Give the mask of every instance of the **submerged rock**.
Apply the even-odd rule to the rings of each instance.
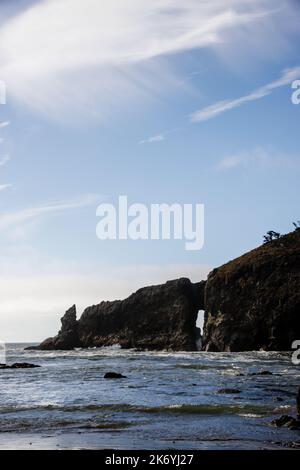
[[[270,371],[266,370],[263,370],[259,372],[255,372],[248,374],[251,376],[263,375],[264,376],[268,375],[272,375],[274,374]]]
[[[241,391],[237,389],[231,388],[226,388],[218,390],[218,393],[221,394],[237,394],[241,393]]]
[[[226,351],[277,350],[290,350],[293,340],[300,338],[300,229],[284,236],[277,240],[267,243],[224,265],[210,273],[206,284],[205,297],[204,349],[208,351]]]
[[[299,386],[296,398],[296,400],[297,418],[287,415],[283,415],[280,417],[272,421],[271,424],[277,427],[287,427],[293,430],[300,430],[300,417],[299,413],[300,397],[300,388]]]
[[[282,443],[283,446],[286,447],[293,449],[300,449],[300,441],[296,441],[294,442],[290,442]]]
[[[271,424],[277,427],[287,427],[294,430],[299,430],[300,428],[300,420],[294,418],[294,417],[287,415],[282,415],[282,416],[272,421]]]
[[[26,363],[14,363],[11,365],[4,364],[0,364],[0,369],[16,369],[33,368],[37,368],[42,366],[28,363],[24,362]]]
[[[116,379],[127,378],[127,377],[119,373],[111,372],[109,372],[104,375],[105,380],[106,379]]]

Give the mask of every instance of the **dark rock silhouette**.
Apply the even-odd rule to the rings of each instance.
[[[300,429],[300,386],[297,393],[296,402],[297,418],[292,417],[294,416],[286,415],[282,415],[278,418],[274,419],[271,423],[273,426],[280,427],[287,427],[293,430],[295,430],[299,431]]]
[[[116,379],[127,378],[127,377],[119,373],[111,372],[109,372],[104,375],[105,380],[106,379]]]
[[[15,363],[11,365],[4,364],[0,364],[0,369],[21,369],[36,368],[41,367],[41,366],[33,364],[27,363]]]
[[[242,351],[263,349],[268,350],[290,350],[293,340],[300,338],[300,231],[295,231],[269,243],[265,244],[230,262],[211,272],[206,283],[205,296],[204,349],[208,351]]]
[[[300,337],[300,229],[269,242],[214,270],[208,275],[208,280],[193,284],[186,278],[170,281],[162,285],[144,287],[126,299],[100,303],[87,308],[77,322],[76,317],[76,306],[71,307],[62,319],[62,327],[57,336],[45,340],[37,347],[30,349],[58,349],[67,350],[76,347],[98,347],[119,344],[123,348],[135,348],[139,350],[177,350],[194,351],[202,343],[204,350],[211,351],[291,350],[292,342]],[[203,338],[196,326],[197,312],[205,309]],[[261,375],[267,375],[268,371],[262,371]]]
[[[76,311],[75,306],[68,310],[62,320],[62,328],[56,337],[47,339],[38,346],[30,349],[58,349],[67,350],[76,347],[98,347],[119,344],[123,348],[132,348],[156,350],[166,349],[171,350],[184,350],[193,351],[197,349],[196,342],[199,338],[199,332],[196,326],[196,322],[198,311],[204,308],[204,293],[205,281],[194,284],[184,277],[161,285],[144,287],[124,300],[101,302],[100,304],[89,307],[84,311],[80,319],[76,322]]]
[[[248,375],[253,376],[262,375],[265,376],[272,375],[274,374],[270,371],[266,370],[263,370],[259,372],[253,372]]]
[[[287,427],[293,430],[300,430],[300,420],[288,415],[282,415],[281,417],[277,418],[271,422],[272,425],[278,427]]]
[[[25,349],[29,349],[54,350],[71,350],[81,345],[78,335],[78,322],[76,319],[76,306],[74,305],[69,309],[67,310],[65,314],[61,319],[62,326],[57,336],[52,338],[48,338],[42,342],[39,346],[33,346]]]
[[[218,390],[218,393],[221,394],[237,394],[241,393],[241,391],[237,389],[229,388],[226,388]]]

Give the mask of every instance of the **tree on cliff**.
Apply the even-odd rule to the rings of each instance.
[[[295,231],[298,230],[300,230],[300,221],[298,220],[297,222],[293,222],[294,228],[295,226]]]
[[[282,235],[278,232],[272,231],[268,231],[266,235],[264,235],[264,243],[268,243],[272,241],[280,238],[281,236]]]

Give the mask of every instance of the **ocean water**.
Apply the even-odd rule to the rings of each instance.
[[[283,414],[295,414],[295,397],[300,381],[300,366],[293,366],[290,353],[259,352],[239,353],[199,353],[139,352],[110,348],[79,350],[67,352],[24,351],[25,344],[8,344],[7,349],[7,363],[20,362],[31,362],[43,366],[35,369],[0,370],[0,449],[99,449],[103,448],[128,449],[280,449],[289,447],[294,442],[300,442],[300,432],[271,426],[269,422]],[[107,380],[102,377],[109,371],[120,372],[128,377],[120,380]],[[219,394],[218,389],[233,388],[241,390],[240,394]],[[251,376],[246,374],[268,369],[273,375]]]

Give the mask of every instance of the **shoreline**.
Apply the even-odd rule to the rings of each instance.
[[[288,428],[272,426],[271,422],[285,414],[294,415],[296,411],[296,395],[298,387],[299,369],[290,362],[290,353],[266,352],[233,353],[191,352],[145,352],[108,348],[71,351],[24,351],[23,343],[8,346],[8,362],[33,362],[42,366],[36,369],[3,370],[0,374],[0,385],[3,397],[0,409],[1,449],[106,449],[202,449],[261,449],[272,448],[280,450],[295,444],[299,433]],[[108,372],[122,373],[126,378],[119,380],[108,380],[103,377]],[[272,373],[259,373],[268,370]]]

